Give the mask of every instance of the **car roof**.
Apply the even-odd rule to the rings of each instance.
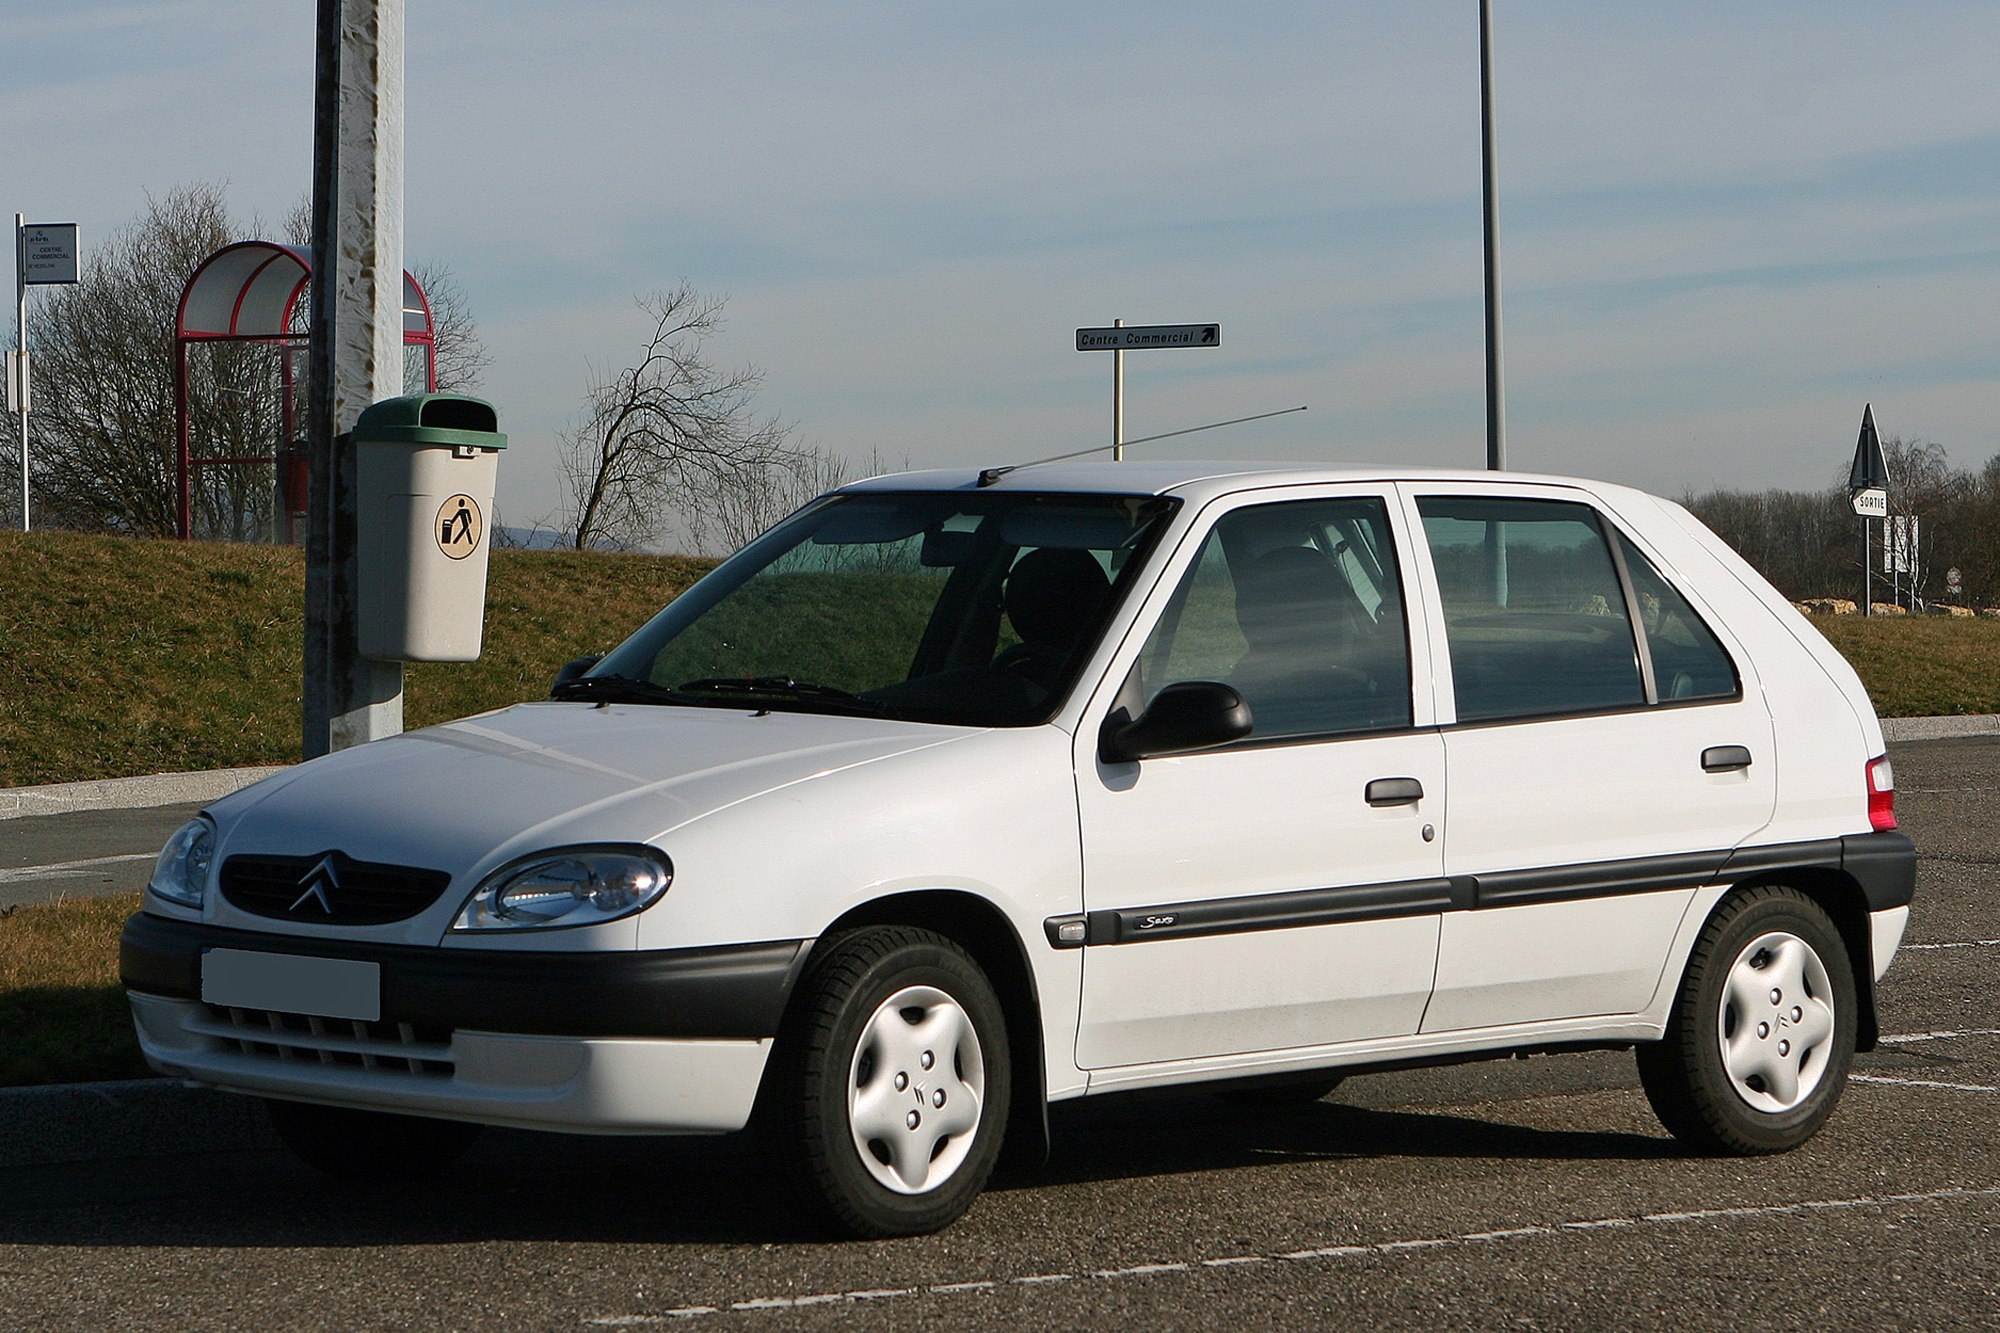
[[[1368,466],[1289,461],[1149,460],[1121,462],[1071,462],[1009,466],[983,488],[978,484],[985,472],[978,469],[939,469],[889,474],[851,483],[835,492],[988,490],[999,492],[1173,494],[1197,502],[1229,493],[1273,487],[1353,481],[1504,482],[1581,487],[1597,493],[1621,488],[1571,477],[1468,469]]]

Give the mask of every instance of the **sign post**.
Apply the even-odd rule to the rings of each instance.
[[[22,532],[30,531],[31,519],[29,451],[30,365],[25,326],[27,286],[75,284],[79,279],[77,225],[72,223],[26,225],[24,215],[17,213],[17,348],[8,354],[7,381],[8,408],[19,415]]]
[[[1077,351],[1113,351],[1113,461],[1124,461],[1124,354],[1128,350],[1192,347],[1218,347],[1221,343],[1220,324],[1204,324],[1127,327],[1121,318],[1108,328],[1078,328],[1075,333]]]
[[[1871,614],[1873,545],[1872,536],[1872,520],[1888,514],[1887,493],[1889,477],[1876,425],[1872,415],[1872,404],[1866,404],[1849,477],[1849,493],[1854,510],[1862,519],[1864,581],[1862,611],[1863,616]]]

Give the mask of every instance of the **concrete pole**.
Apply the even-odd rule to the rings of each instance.
[[[355,451],[348,433],[365,406],[403,393],[403,254],[404,0],[319,0],[314,139],[312,324],[307,434],[311,472],[307,546],[306,629],[302,753],[307,759],[402,731],[402,663],[363,659],[357,649]]]
[[[1497,176],[1495,160],[1490,0],[1480,0],[1484,250],[1487,377],[1487,469],[1498,471],[1506,468],[1504,382],[1502,355],[1500,269],[1497,214]]]
[[[1113,461],[1123,461],[1125,424],[1124,407],[1124,349],[1116,348],[1113,356],[1114,378],[1113,409]],[[1114,327],[1124,327],[1125,321],[1121,318],[1114,320]]]

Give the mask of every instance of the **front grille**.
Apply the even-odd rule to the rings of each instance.
[[[240,1054],[273,1060],[305,1062],[435,1078],[452,1078],[456,1068],[451,1054],[452,1028],[404,1022],[369,1022],[280,1013],[272,1011],[209,1005],[185,1023],[186,1029],[233,1044]]]
[[[451,883],[449,873],[421,868],[362,862],[334,850],[310,856],[232,855],[221,865],[220,884],[223,897],[236,907],[255,915],[294,921],[346,925],[386,924],[410,918],[433,904]]]

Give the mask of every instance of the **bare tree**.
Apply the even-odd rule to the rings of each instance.
[[[492,359],[477,331],[468,300],[453,271],[444,264],[425,259],[409,265],[409,271],[423,291],[431,309],[436,389],[441,392],[466,392],[478,387],[483,371]],[[311,245],[312,201],[309,193],[298,201],[283,224],[286,243],[309,250]],[[301,330],[309,326],[309,312],[302,310],[295,322]],[[301,305],[310,306],[309,298]]]
[[[683,488],[678,506],[683,526],[697,554],[728,554],[740,549],[763,532],[819,496],[861,476],[871,476],[894,470],[875,450],[858,472],[848,459],[824,452],[817,444],[785,452],[761,468],[724,476],[704,475],[690,478]]]
[[[185,185],[148,203],[138,218],[91,249],[77,285],[50,289],[30,309],[29,339],[35,360],[34,411],[30,418],[33,499],[40,525],[161,537],[176,532],[178,507],[173,375],[175,318],[182,289],[195,267],[219,248],[264,230],[254,216],[245,227],[231,218],[222,186]],[[208,343],[192,348],[188,366],[190,433],[199,454],[214,457],[270,456],[285,442],[283,388],[278,357],[268,344]],[[274,531],[276,469],[268,463],[204,466],[195,477],[195,533],[233,540],[268,540]],[[469,384],[487,360],[461,293],[447,270],[422,268],[433,305],[440,386]],[[0,445],[8,475],[18,475],[18,446]],[[289,240],[309,221],[309,207],[288,219]],[[295,365],[294,391],[305,381],[303,364]],[[295,311],[294,331],[304,331],[305,311]]]
[[[175,532],[177,508],[173,382],[173,324],[182,287],[196,264],[235,237],[221,188],[199,183],[149,201],[141,217],[94,248],[77,283],[38,300],[29,314],[29,339],[35,360],[35,409],[30,418],[34,500],[44,523],[60,527],[159,536]],[[201,430],[229,437],[256,424],[244,418],[254,399],[252,359],[229,347],[218,357],[204,359],[190,386],[191,407]]]
[[[760,486],[767,469],[789,463],[788,427],[753,413],[751,403],[763,375],[754,365],[726,371],[710,362],[705,345],[721,325],[722,299],[702,295],[686,284],[638,298],[652,325],[639,362],[590,384],[582,425],[562,435],[559,462],[570,496],[568,529],[575,549],[642,546],[666,528],[677,510],[691,528],[713,530],[726,520],[700,511],[715,496]]]
[[[482,374],[492,358],[478,332],[464,292],[451,268],[433,261],[419,261],[410,270],[429,302],[432,319],[436,391],[445,392],[468,392],[478,387]]]

